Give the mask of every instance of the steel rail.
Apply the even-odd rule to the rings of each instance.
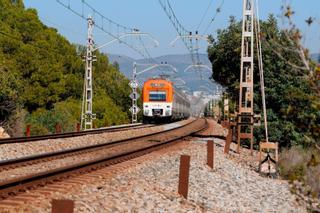
[[[163,131],[164,132],[150,134],[147,136],[139,137],[140,139],[148,136],[162,134],[162,133],[180,129],[185,128],[193,124],[197,121],[203,121],[204,124],[200,123],[198,129],[192,129],[191,132],[185,132],[181,135],[175,135],[170,138],[165,140],[161,142],[150,142],[150,146],[145,147],[116,154],[110,156],[106,156],[102,157],[92,160],[86,161],[63,167],[49,170],[13,179],[8,180],[0,183],[0,200],[6,199],[8,197],[15,195],[28,189],[36,188],[53,182],[60,181],[69,177],[90,172],[91,171],[96,170],[103,167],[121,162],[143,155],[159,149],[165,146],[171,145],[171,144],[197,132],[201,131],[208,128],[207,120],[200,119],[202,120],[195,120],[183,126],[176,127],[172,129]]]
[[[179,129],[191,124],[195,122],[197,120],[195,120],[183,126],[179,126],[159,132],[154,133],[150,133],[143,135],[133,137],[124,139],[121,139],[104,143],[85,146],[62,150],[56,151],[40,154],[31,155],[18,158],[9,159],[0,161],[0,171],[5,170],[9,167],[18,167],[14,165],[20,164],[25,165],[29,165],[34,161],[38,162],[39,161],[43,162],[45,158],[50,158],[49,160],[53,159],[52,158],[56,159],[62,157],[79,154],[85,152],[90,152],[95,150],[98,148],[102,148],[111,147],[128,142],[132,142],[132,141],[153,136],[172,131],[173,130]]]
[[[0,145],[5,144],[9,144],[26,142],[30,142],[42,140],[53,139],[65,138],[81,136],[94,134],[98,134],[102,133],[109,132],[123,131],[129,129],[135,129],[149,127],[154,125],[145,125],[141,123],[137,123],[139,124],[132,124],[120,126],[111,127],[95,129],[77,132],[70,132],[53,134],[36,136],[24,137],[16,137],[10,138],[0,139]]]

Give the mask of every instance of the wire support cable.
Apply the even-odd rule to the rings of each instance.
[[[259,17],[259,0],[256,0],[256,18],[254,22],[255,28],[256,43],[258,59],[258,63],[260,79],[260,83],[262,99],[263,111],[264,117],[264,122],[265,132],[266,142],[269,142],[268,138],[268,134],[267,115],[266,108],[265,95],[264,76],[264,72],[262,54],[261,39],[260,37],[261,33]]]
[[[170,0],[158,0],[161,6],[165,12],[170,21],[175,29],[177,33],[180,37],[186,48],[189,52],[191,58],[192,64],[196,65],[200,64],[200,61],[198,52],[197,48],[194,47],[193,39],[191,39],[187,38],[187,35],[190,35],[191,31],[187,30],[181,23],[175,14],[175,13],[169,1]],[[200,77],[202,80],[202,75],[199,71]]]
[[[183,36],[187,35],[190,33],[180,22],[176,16],[174,11],[169,1],[170,0],[159,0],[159,2],[169,19],[180,37],[182,35],[181,39],[186,47],[190,53],[194,52],[193,46],[191,41]]]
[[[101,17],[96,19],[101,21],[100,23],[96,22],[94,24],[95,28],[96,27],[111,37],[118,40],[121,43],[133,50],[144,58],[148,58],[147,57],[146,53],[135,47],[124,40],[119,38],[119,34],[118,36],[113,33],[109,32],[107,29],[108,27],[105,26],[106,23],[109,23],[109,27],[110,30],[112,25],[116,25],[117,29],[121,28],[127,31],[130,30],[130,32],[133,32],[138,30],[136,29],[127,27],[123,25],[119,24],[104,16],[99,12],[83,0],[81,1],[82,3],[82,11],[80,12],[75,9],[70,5],[70,1],[66,2],[62,0],[56,0],[58,3],[76,15],[85,20],[87,20],[87,17],[85,17],[84,12],[84,6],[88,7],[93,13],[95,17],[97,15]]]
[[[212,4],[213,0],[209,0],[209,3],[203,15],[202,16],[202,17],[197,27],[197,31],[199,29],[203,22],[205,17],[206,17],[207,14]]]
[[[222,0],[222,1],[218,8],[217,8],[215,13],[213,17],[208,24],[205,29],[203,34],[206,34],[209,29],[209,28],[211,25],[215,20],[217,16],[221,11],[221,7],[222,8],[224,4],[224,0]]]
[[[121,28],[128,31],[133,31],[136,29],[129,27],[125,26],[114,21],[107,17],[106,17],[99,12],[84,0],[81,0],[83,4],[87,6],[89,8],[96,14],[97,14],[101,17],[102,21],[106,20],[110,24],[112,24],[118,27],[119,28]]]
[[[143,47],[145,51],[147,56],[146,60],[150,63],[159,64],[159,62],[151,56],[151,55],[144,43],[140,35],[139,36],[139,40],[142,45],[142,47]],[[164,72],[164,68],[163,67],[159,67],[159,71],[160,69],[163,73]]]

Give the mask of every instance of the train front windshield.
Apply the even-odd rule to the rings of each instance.
[[[149,96],[149,101],[166,101],[166,92],[162,91],[150,91]]]

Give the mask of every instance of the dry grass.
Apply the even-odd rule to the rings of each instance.
[[[312,193],[313,196],[318,197],[316,196],[320,197],[320,165],[316,165],[318,166],[308,168],[305,175],[305,184],[311,187]]]
[[[305,149],[298,147],[293,147],[293,148],[285,150],[281,153],[280,158],[280,173],[282,177],[291,181],[297,180],[302,182],[307,186],[311,188],[310,194],[316,197],[320,197],[320,152],[316,149]]]

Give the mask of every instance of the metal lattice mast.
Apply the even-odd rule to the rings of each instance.
[[[87,47],[85,60],[86,62],[86,66],[84,80],[84,87],[83,102],[82,107],[81,124],[81,128],[84,130],[88,129],[92,129],[92,120],[95,119],[95,114],[92,113],[92,100],[93,96],[92,79],[92,65],[93,61],[97,61],[93,55],[94,46],[93,35],[92,36],[94,22],[92,18],[92,17],[89,16],[87,20],[88,24],[88,28]]]
[[[238,122],[238,136],[237,143],[238,141],[237,151],[239,154],[240,150],[240,145],[243,140],[249,140],[250,144],[251,154],[253,150],[253,92],[253,76],[254,66],[253,62],[254,58],[254,23],[253,25],[254,17],[254,0],[243,0],[243,11],[242,34],[241,59],[240,82],[239,107]]]

